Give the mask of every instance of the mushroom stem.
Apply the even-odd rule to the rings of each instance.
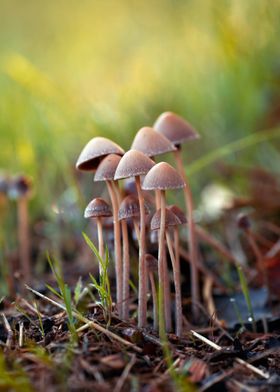
[[[166,254],[166,246],[163,251],[163,256],[164,262],[163,260],[164,275],[163,288],[164,304],[165,314],[165,318],[166,332],[170,332],[172,328],[171,315],[171,298],[170,287],[168,269]],[[156,202],[156,209],[160,209],[161,199],[161,194],[160,190],[155,190]]]
[[[267,273],[263,263],[263,257],[262,252],[261,252],[253,234],[250,229],[246,229],[245,232],[249,243],[256,258],[257,266],[257,268],[262,275],[264,280],[265,285],[267,285]]]
[[[150,281],[151,289],[153,304],[153,324],[154,330],[157,330],[158,328],[158,307],[157,290],[154,275],[154,274],[151,270],[149,273],[149,277]]]
[[[121,224],[123,251],[122,250],[123,256],[123,282],[122,291],[123,289],[122,298],[122,316],[126,321],[129,317],[129,288],[130,266],[129,243],[128,234],[127,223],[125,219],[121,220]],[[118,205],[122,204],[121,203],[121,193],[118,185],[118,181],[114,181],[113,183],[115,191],[118,201]]]
[[[118,219],[118,204],[117,197],[114,190],[113,186],[112,181],[106,181],[108,189],[112,204],[113,215],[114,233],[114,238],[115,260],[116,282],[116,303],[118,312],[120,317],[122,317],[122,281],[123,271],[122,271],[121,248],[121,238],[120,225]]]
[[[104,244],[102,226],[102,219],[101,217],[97,217],[97,226],[98,238],[99,254],[102,260],[104,260]],[[102,265],[99,264],[99,275],[100,277],[103,273]]]
[[[165,228],[166,212],[165,191],[161,190],[161,206],[160,229],[159,236],[158,259],[158,265],[159,287],[159,331],[160,337],[163,337],[165,333],[165,319],[164,296],[164,262],[165,240]]]
[[[31,279],[30,262],[30,241],[29,237],[28,208],[28,198],[25,196],[18,198],[18,229],[19,251],[19,255],[21,263],[21,270],[23,277],[24,283],[29,284]]]
[[[138,196],[139,201],[140,213],[140,230],[139,253],[139,274],[138,281],[139,279],[138,298],[138,326],[143,328],[146,324],[147,302],[147,271],[144,258],[146,252],[145,235],[145,213],[144,200],[141,188],[140,181],[140,176],[135,176],[135,179]]]
[[[167,229],[166,233],[166,237],[168,249],[172,263],[175,289],[175,293],[176,315],[176,335],[181,338],[182,332],[182,303],[181,294],[180,273],[180,266],[176,259],[176,258],[173,251],[172,241],[169,233]]]
[[[187,212],[187,217],[189,228],[189,247],[191,266],[191,286],[192,308],[192,313],[195,320],[197,320],[199,315],[199,309],[196,304],[200,302],[199,286],[198,265],[198,256],[197,239],[195,229],[195,224],[193,214],[193,203],[192,194],[186,176],[182,160],[180,149],[177,149],[174,153],[176,164],[180,174],[183,178],[187,186],[184,189],[184,194],[185,204]]]
[[[127,227],[127,223],[124,219],[121,222],[122,233],[123,243],[123,311],[122,309],[123,315],[123,317],[126,321],[129,317],[129,285],[130,269],[129,248],[128,231]]]

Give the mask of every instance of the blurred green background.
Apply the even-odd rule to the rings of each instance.
[[[202,138],[184,149],[186,162],[196,162],[206,153],[233,141],[249,136],[259,131],[276,128],[280,121],[280,2],[276,0],[265,1],[255,0],[153,0],[149,1],[131,0],[87,0],[75,1],[1,0],[0,27],[0,171],[12,173],[26,173],[34,178],[35,196],[32,202],[33,217],[45,215],[65,190],[71,188],[77,179],[74,164],[84,144],[96,134],[110,137],[126,149],[130,146],[133,136],[140,127],[151,124],[162,111],[171,110],[187,118],[201,134]],[[280,166],[279,139],[277,137],[225,157],[224,161],[233,162],[237,159],[240,165],[251,166],[258,165],[277,172]],[[215,165],[211,164],[194,173],[190,179],[197,196],[203,185],[212,181],[216,174]]]

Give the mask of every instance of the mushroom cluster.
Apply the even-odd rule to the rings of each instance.
[[[175,294],[175,331],[178,336],[182,336],[183,324],[180,271],[179,230],[179,225],[188,224],[188,245],[191,270],[191,288],[193,308],[193,316],[196,316],[197,304],[199,300],[198,277],[199,262],[198,257],[195,225],[193,217],[193,203],[190,188],[184,170],[181,154],[181,143],[200,137],[189,123],[174,113],[168,112],[162,114],[157,120],[153,127],[143,127],[137,133],[132,143],[130,150],[126,152],[115,143],[104,137],[96,137],[89,141],[80,154],[76,166],[80,170],[95,172],[94,181],[105,181],[110,199],[111,206],[104,200],[100,198],[93,199],[85,209],[85,218],[93,218],[97,220],[99,256],[104,257],[104,250],[102,221],[104,217],[113,216],[114,232],[114,252],[116,287],[116,309],[121,319],[129,319],[130,299],[130,290],[129,286],[130,272],[130,258],[129,235],[128,226],[133,231],[138,242],[139,255],[138,272],[138,327],[145,327],[147,323],[147,304],[148,292],[151,292],[153,303],[153,326],[161,332],[172,332],[170,287],[171,283],[167,264],[168,256],[171,261]],[[180,190],[184,192],[187,216],[178,206],[167,206],[166,201],[166,190]],[[176,169],[166,162],[154,162],[155,157],[170,152],[175,155]],[[119,182],[124,179],[134,179],[136,192],[126,195]],[[152,231],[157,231],[158,249],[157,257],[151,254],[148,239]],[[153,206],[148,204],[145,196],[148,191],[154,191]],[[151,206],[154,210],[154,215],[150,214]],[[98,273],[102,274],[101,265]]]

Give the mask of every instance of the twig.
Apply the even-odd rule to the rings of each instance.
[[[136,357],[135,354],[133,354],[131,359],[129,363],[128,363],[124,369],[122,374],[120,378],[119,378],[117,383],[113,391],[114,392],[121,392],[121,390],[128,376],[130,371],[134,365],[136,361]]]
[[[266,379],[267,379],[270,377],[269,373],[265,372],[250,364],[240,358],[236,357],[235,360],[237,363],[244,366],[248,369],[262,377]],[[192,330],[190,332],[196,337],[200,340],[207,344],[216,350],[219,351],[223,349],[222,347],[211,341],[205,337],[196,332]]]
[[[4,326],[7,332],[7,336],[6,345],[9,349],[10,348],[13,336],[13,332],[9,323],[4,313],[1,313],[4,323]]]
[[[109,337],[129,347],[130,347],[139,353],[142,353],[142,349],[117,335],[93,321],[90,320],[83,316],[79,313],[74,310],[73,311],[73,316],[77,318],[80,321],[88,325],[88,327],[95,329]],[[26,285],[27,289],[32,292],[36,295],[51,303],[55,306],[58,307],[63,310],[66,311],[66,307],[59,303],[46,296]]]

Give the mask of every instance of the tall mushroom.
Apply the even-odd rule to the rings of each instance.
[[[188,183],[183,164],[181,153],[181,144],[185,142],[199,138],[199,135],[189,123],[179,116],[171,112],[165,112],[159,116],[154,125],[154,129],[162,134],[170,140],[177,148],[174,152],[177,167],[186,184],[184,192],[185,204],[186,206],[189,229],[189,248],[191,263],[191,282],[192,304],[192,310],[194,318],[198,319],[198,309],[197,304],[199,301],[199,296],[198,263],[198,252],[194,218],[193,215],[193,200],[191,190]]]
[[[186,185],[182,177],[178,173],[172,166],[165,162],[160,162],[153,167],[147,174],[141,187],[146,190],[160,190],[161,212],[159,242],[158,260],[159,262],[158,268],[159,280],[160,283],[164,281],[164,270],[165,228],[166,210],[165,191],[168,189],[177,189],[184,188]],[[162,283],[159,286],[159,313],[160,317],[159,322],[159,329],[161,335],[165,332],[165,322],[164,303]]]
[[[142,152],[153,159],[153,157],[170,152],[174,152],[176,148],[165,136],[156,131],[151,127],[146,127],[141,128],[137,133],[134,138],[131,148]],[[164,297],[165,315],[166,327],[167,331],[171,330],[171,313],[170,292],[170,288],[168,276],[168,269],[166,257],[164,253],[164,260],[163,264],[164,272],[164,279],[163,283]],[[160,205],[160,194],[158,190],[155,191],[156,197],[156,209],[158,209]]]
[[[108,217],[112,216],[112,213],[111,208],[107,202],[104,199],[100,198],[94,198],[88,205],[85,210],[84,215],[85,218],[96,218],[97,223],[98,241],[98,247],[100,256],[104,261],[104,246],[103,235],[102,218],[104,217]],[[102,267],[102,265],[99,265],[99,275],[101,276],[103,272]]]
[[[139,253],[139,273],[138,310],[139,308],[138,317],[138,326],[143,328],[146,324],[147,292],[147,280],[145,263],[144,259],[145,251],[145,212],[144,199],[141,191],[140,180],[140,176],[146,174],[155,164],[152,160],[142,153],[135,150],[130,150],[121,158],[115,174],[115,180],[132,177],[135,177],[140,207],[140,230]]]
[[[123,260],[123,318],[127,319],[129,315],[129,281],[130,269],[129,246],[127,225],[127,219],[132,219],[137,238],[139,243],[140,235],[139,227],[137,221],[140,215],[140,209],[139,202],[138,198],[134,195],[129,195],[124,198],[121,203],[119,207],[118,218],[121,222],[124,229],[122,233],[123,233],[123,254],[128,255]],[[149,209],[145,202],[145,213],[148,214],[149,213]]]
[[[101,181],[105,181],[107,186],[110,197],[112,204],[113,213],[114,235],[115,260],[116,282],[116,287],[117,307],[120,317],[123,317],[122,313],[123,293],[123,277],[122,262],[121,241],[121,237],[120,224],[118,220],[118,210],[119,206],[118,201],[118,190],[114,183],[114,177],[116,169],[121,159],[120,155],[113,154],[109,154],[104,158],[98,166],[94,178],[94,182]]]
[[[170,209],[166,209],[166,213],[165,228],[166,228],[165,235],[168,249],[170,257],[172,264],[174,281],[175,291],[175,298],[176,320],[176,332],[177,336],[181,337],[182,333],[182,301],[181,294],[180,271],[180,266],[179,261],[176,257],[173,250],[172,240],[169,232],[169,228],[173,227],[177,227],[180,223],[179,219]],[[158,209],[154,215],[151,221],[151,230],[159,230],[161,222],[160,217],[161,219],[161,209]]]

